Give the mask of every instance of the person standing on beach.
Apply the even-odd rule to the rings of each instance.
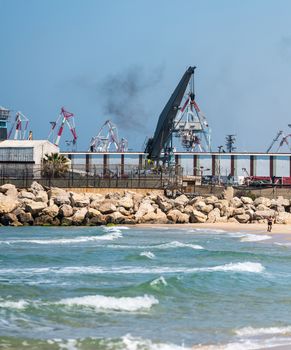
[[[273,219],[270,215],[267,220],[267,226],[268,224],[267,229],[267,231],[270,232],[272,231]]]

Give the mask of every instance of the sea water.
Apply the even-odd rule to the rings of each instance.
[[[222,230],[182,227],[87,227],[51,228],[29,227],[0,229],[0,349],[126,349],[131,350],[162,349],[257,349],[280,345],[291,344],[291,244],[264,234],[252,234],[245,232],[227,232]]]

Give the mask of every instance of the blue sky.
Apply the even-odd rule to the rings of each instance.
[[[99,0],[0,0],[0,35],[1,51],[0,78],[0,104],[15,111],[19,110],[29,117],[35,139],[47,138],[49,130],[49,121],[55,120],[62,106],[75,114],[78,137],[78,150],[87,150],[90,139],[106,119],[112,119],[118,126],[120,136],[128,138],[130,148],[140,150],[146,137],[154,133],[159,114],[188,66],[196,65],[195,83],[197,101],[207,118],[212,130],[212,147],[215,151],[218,145],[224,144],[225,135],[229,133],[236,134],[238,151],[265,151],[278,130],[284,130],[288,134],[288,125],[291,121],[291,2],[287,0],[206,0],[202,1],[150,0]],[[132,86],[123,86],[130,77]],[[71,138],[67,132],[62,140]]]

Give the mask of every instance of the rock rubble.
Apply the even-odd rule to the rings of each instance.
[[[76,193],[58,188],[46,189],[34,181],[29,189],[17,189],[14,185],[6,184],[0,187],[0,224],[12,226],[33,225],[48,225],[61,226],[80,225],[130,224],[149,223],[153,224],[216,223],[232,222],[237,223],[264,223],[269,216],[273,217],[276,223],[285,224],[291,223],[290,200],[282,197],[271,199],[260,197],[254,200],[249,197],[233,197],[233,190],[226,189],[224,198],[219,198],[215,196],[189,198],[185,195],[181,195],[173,199],[160,194],[150,193],[145,195],[125,190],[123,194],[117,193],[109,193],[105,195],[90,193]]]

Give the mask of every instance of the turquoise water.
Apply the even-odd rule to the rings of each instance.
[[[0,229],[0,348],[7,349],[155,349],[209,348],[214,349],[258,349],[278,345],[291,344],[291,244],[268,236],[251,235],[245,232],[227,232],[220,230],[192,229],[182,225],[180,229],[157,227],[146,228],[132,227],[49,228],[29,227]]]

